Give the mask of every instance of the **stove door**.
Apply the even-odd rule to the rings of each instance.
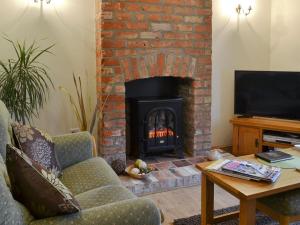
[[[145,131],[144,133],[145,137],[144,138],[146,146],[146,151],[153,152],[157,151],[161,151],[165,149],[171,149],[175,147],[176,143],[176,115],[174,111],[170,108],[166,108],[155,108],[150,111],[147,115],[144,121],[144,127]]]

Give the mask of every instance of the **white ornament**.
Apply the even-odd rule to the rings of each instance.
[[[141,171],[137,168],[133,168],[132,170],[131,168],[131,173],[134,174],[138,175],[140,172]]]
[[[146,162],[143,161],[139,163],[139,169],[147,169],[147,166]]]
[[[212,161],[221,159],[222,158],[222,154],[216,149],[212,150],[208,153],[208,159]]]

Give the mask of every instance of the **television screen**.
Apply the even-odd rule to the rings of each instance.
[[[300,120],[300,72],[282,72],[260,71],[235,71],[235,108],[234,110],[235,114],[250,116],[258,116],[279,118]]]

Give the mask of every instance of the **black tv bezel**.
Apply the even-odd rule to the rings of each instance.
[[[294,73],[300,75],[300,72],[294,71],[277,71],[259,70],[235,70],[234,73],[234,114],[235,116],[248,118],[255,117],[270,118],[286,120],[296,121],[300,121],[300,115],[299,118],[295,118],[275,116],[265,116],[263,115],[246,113],[242,114],[236,112],[236,85],[237,87],[236,76],[237,72],[248,72],[267,73],[288,73],[292,74]]]

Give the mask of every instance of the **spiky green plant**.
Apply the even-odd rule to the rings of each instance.
[[[49,91],[50,87],[54,87],[46,66],[38,61],[43,54],[50,54],[54,44],[46,48],[41,48],[34,42],[26,46],[26,42],[20,43],[5,38],[11,45],[16,55],[16,57],[12,59],[8,59],[7,62],[0,61],[0,98],[6,105],[9,111],[15,120],[24,124],[31,121],[33,117],[38,117],[40,109],[43,107],[49,96]]]

